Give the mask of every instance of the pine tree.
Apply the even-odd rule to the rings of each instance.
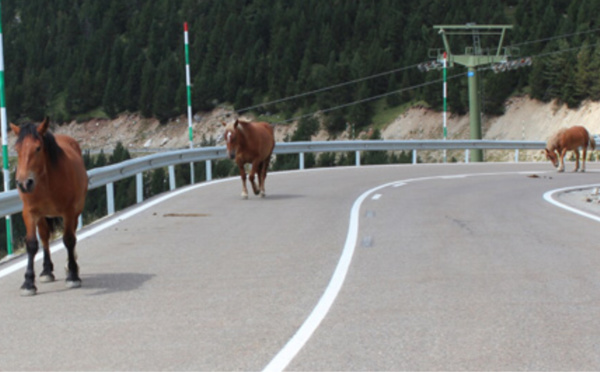
[[[595,101],[600,100],[600,48],[595,48],[591,56],[590,69],[591,76],[590,77],[591,81],[590,92],[590,98]]]
[[[151,117],[152,113],[152,109],[153,89],[155,88],[154,81],[154,77],[155,73],[154,68],[150,60],[146,60],[143,66],[142,71],[141,79],[142,83],[140,94],[140,99],[139,103],[140,111],[143,117]]]
[[[592,92],[592,88],[594,84],[594,77],[598,75],[598,70],[594,71],[592,70],[593,66],[591,62],[592,60],[591,52],[588,43],[584,43],[582,48],[577,55],[577,60],[574,73],[575,81],[574,93],[575,97],[578,101],[590,96]]]

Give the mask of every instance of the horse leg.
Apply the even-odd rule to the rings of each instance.
[[[577,172],[579,170],[580,164],[580,156],[579,149],[575,149],[574,151],[576,159],[576,163],[575,168],[573,172]]]
[[[583,147],[582,162],[581,172],[585,172],[585,165],[587,154],[587,145]]]
[[[258,173],[260,178],[260,174],[261,162],[259,161],[253,161],[252,166],[249,177],[253,190],[254,194],[257,195],[261,192],[260,191],[256,184],[255,179],[256,174]]]
[[[566,149],[562,149],[559,154],[559,165],[558,172],[564,172],[565,167],[564,162],[564,158],[566,154]]]
[[[239,169],[242,182],[243,189],[241,195],[243,199],[247,199],[248,197],[248,193],[246,183],[246,179],[247,177],[246,172],[243,164],[240,165],[238,162],[238,167]]]
[[[53,273],[53,269],[54,269],[49,248],[50,231],[47,222],[45,218],[41,218],[38,222],[38,232],[41,239],[44,252],[43,266],[43,270],[39,278],[41,282],[52,282],[56,279]]]
[[[63,242],[67,250],[68,256],[68,262],[67,264],[68,270],[65,284],[67,288],[77,288],[81,287],[81,280],[79,276],[79,269],[76,260],[75,248],[77,239],[76,238],[75,232],[77,224],[77,216],[68,218],[64,217],[64,227]]]
[[[25,280],[21,288],[21,296],[31,296],[36,294],[37,290],[35,283],[34,263],[34,259],[39,247],[37,239],[35,236],[31,237],[26,237],[26,248],[28,257],[27,261],[27,265],[25,275]]]
[[[25,280],[21,288],[21,296],[32,296],[36,294],[37,290],[35,284],[34,261],[35,256],[39,248],[38,241],[36,235],[36,224],[33,216],[31,216],[27,209],[23,209],[23,217],[26,227],[26,236],[25,240],[27,253],[27,264],[25,274]]]
[[[265,197],[266,193],[265,188],[265,182],[269,165],[270,159],[270,157],[269,157],[261,163],[261,169],[259,175],[259,184],[261,197]]]

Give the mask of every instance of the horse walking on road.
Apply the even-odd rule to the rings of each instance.
[[[25,240],[28,258],[24,283],[21,288],[21,295],[26,296],[36,295],[37,289],[35,285],[34,259],[39,247],[36,235],[36,228],[42,243],[44,251],[43,270],[40,275],[40,282],[50,282],[55,280],[49,247],[49,241],[58,218],[62,217],[64,229],[63,241],[68,253],[66,284],[67,288],[76,288],[81,286],[75,250],[78,219],[83,210],[88,187],[88,179],[79,144],[71,137],[63,135],[53,135],[48,129],[49,121],[47,117],[40,125],[29,123],[19,127],[11,123],[12,130],[18,137],[15,146],[18,158],[15,177],[18,191],[23,203],[22,215],[26,228],[26,236]]]
[[[244,199],[248,199],[248,191],[246,185],[246,179],[247,177],[244,165],[249,163],[252,165],[249,177],[255,195],[259,195],[265,198],[265,181],[271,157],[275,144],[273,127],[269,123],[263,122],[252,122],[238,120],[229,124],[222,122],[225,129],[224,137],[226,141],[227,151],[230,159],[235,160],[240,172],[243,187],[242,196]],[[258,175],[258,186],[255,182],[255,175]]]
[[[554,166],[558,168],[558,172],[562,172],[565,170],[564,159],[567,151],[574,151],[576,158],[576,166],[573,172],[577,172],[580,168],[579,163],[580,156],[579,151],[580,146],[583,150],[583,152],[581,172],[585,172],[585,164],[588,147],[593,150],[596,145],[594,138],[590,136],[587,130],[582,126],[571,126],[573,127],[560,129],[555,135],[548,140],[545,151],[546,155],[546,158],[550,160]]]

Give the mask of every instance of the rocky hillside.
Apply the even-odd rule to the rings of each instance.
[[[592,133],[600,133],[600,102],[586,102],[574,111],[565,106],[554,103],[545,104],[525,97],[515,97],[506,102],[506,114],[500,117],[482,118],[484,139],[513,140],[527,140],[544,141],[559,128],[578,124],[583,125]],[[134,115],[123,115],[114,120],[95,120],[83,123],[72,123],[52,128],[55,133],[66,133],[78,139],[84,149],[110,151],[119,141],[131,150],[169,150],[189,147],[187,117],[182,117],[165,125],[161,125],[155,120],[142,119]],[[442,139],[442,114],[423,108],[412,108],[389,124],[382,132],[383,139]],[[203,138],[219,139],[222,132],[221,120],[231,120],[226,117],[231,113],[223,109],[216,109],[212,112],[195,116],[193,125],[195,146],[199,146]],[[448,139],[469,139],[469,117],[453,115],[448,118]],[[294,125],[276,125],[276,141],[281,141],[294,130]],[[328,140],[328,134],[321,130],[312,140]],[[541,159],[541,154],[533,153],[526,155],[526,160],[534,160]],[[342,133],[338,139],[348,139],[347,133]],[[367,135],[362,132],[359,137]]]

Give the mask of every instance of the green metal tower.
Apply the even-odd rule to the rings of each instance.
[[[467,67],[468,71],[469,107],[471,139],[482,139],[481,121],[480,108],[481,108],[480,97],[478,90],[479,84],[479,80],[477,68],[482,66],[500,63],[506,63],[510,53],[510,49],[502,47],[506,31],[514,27],[511,25],[483,25],[467,24],[465,25],[436,25],[434,27],[442,37],[448,61],[448,66],[452,67],[455,63]],[[453,54],[449,43],[448,36],[455,35],[471,36],[473,39],[473,46],[465,48],[464,54]],[[481,36],[492,36],[495,38],[499,38],[497,46],[491,49],[481,47]],[[483,154],[482,150],[473,150],[471,153],[471,161],[478,162],[483,161]],[[437,61],[443,61],[443,53],[438,50],[437,55]]]

